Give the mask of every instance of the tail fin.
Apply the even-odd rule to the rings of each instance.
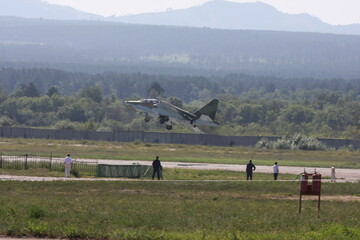
[[[210,117],[213,121],[215,118],[217,109],[219,100],[218,99],[214,99],[207,104],[198,110],[194,113],[198,119],[201,115],[206,115]]]

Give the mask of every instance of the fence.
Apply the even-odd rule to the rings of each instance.
[[[51,153],[49,156],[36,156],[27,154],[21,155],[16,156],[3,154],[1,152],[0,159],[0,168],[5,169],[27,170],[28,169],[47,169],[51,171],[59,171],[64,172],[64,158],[54,158]],[[98,162],[97,160],[91,161],[92,160],[82,161],[76,161],[76,158],[72,165],[72,169],[73,173],[77,173],[81,175],[92,176],[96,176],[97,172],[97,168]]]
[[[142,178],[146,177],[150,178],[152,175],[152,166],[134,164],[132,165],[117,165],[99,164],[98,167],[97,177],[119,177],[138,178]]]
[[[9,138],[24,138],[49,139],[90,140],[112,141],[125,142],[130,142],[137,140],[148,143],[157,143],[201,145],[228,146],[255,146],[256,143],[264,137],[260,136],[228,136],[205,134],[199,134],[179,133],[169,132],[165,133],[161,132],[148,132],[130,131],[108,132],[79,131],[44,129],[12,127],[0,127],[0,137]],[[351,145],[355,149],[360,149],[360,140],[340,139],[325,139],[319,138],[318,140],[331,147],[338,148]],[[272,136],[265,137],[270,140],[276,140],[282,137]]]

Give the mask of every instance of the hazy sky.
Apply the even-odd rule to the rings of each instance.
[[[187,8],[207,2],[208,0],[42,0],[47,2],[70,6],[76,9],[101,15],[105,16],[134,14],[146,12],[155,12],[164,11],[170,8],[174,9]],[[336,25],[339,24],[343,24],[360,23],[360,0],[256,0],[259,1],[264,2],[276,7],[279,11],[287,13],[307,13],[320,19],[325,22]],[[257,2],[254,0],[230,0],[233,2]]]

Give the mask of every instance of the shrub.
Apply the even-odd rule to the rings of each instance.
[[[310,137],[306,137],[301,139],[298,145],[298,149],[303,150],[312,150],[314,151],[319,150],[323,151],[327,150],[327,146],[321,142],[316,139],[317,138]]]
[[[45,222],[41,222],[37,223],[29,221],[28,224],[27,228],[32,236],[39,237],[43,237],[47,235],[48,234],[47,229],[47,223]]]
[[[257,142],[256,147],[260,148],[271,149],[277,149],[298,150],[296,149],[303,150],[314,150],[312,151],[319,150],[323,151],[329,149],[327,146],[315,138],[313,137],[302,136],[301,134],[297,134],[293,136],[285,136],[280,139],[276,141],[271,141],[267,139],[261,139],[261,140]]]
[[[0,118],[0,126],[12,126],[14,124],[13,120],[6,116],[4,116]]]
[[[293,150],[294,148],[293,144],[288,140],[290,139],[283,138],[278,140],[273,144],[273,148],[276,149],[289,149]]]
[[[263,138],[257,142],[255,146],[256,148],[267,149],[272,149],[274,144],[274,141],[270,141],[269,139]]]
[[[351,145],[344,146],[339,148],[340,151],[344,151],[349,152],[356,151],[356,149],[353,145],[349,144]]]
[[[67,238],[73,239],[80,238],[85,238],[85,236],[75,225],[71,224],[65,226],[62,231],[62,235]]]
[[[76,130],[77,128],[76,124],[72,122],[71,122],[68,120],[61,120],[63,121],[58,121],[54,126],[55,129],[60,130]]]
[[[133,144],[136,145],[140,145],[142,142],[138,139],[137,139],[133,141]]]
[[[37,219],[42,217],[45,216],[45,212],[40,206],[36,206],[35,204],[35,206],[31,206],[29,210],[29,216],[30,218],[34,218]]]

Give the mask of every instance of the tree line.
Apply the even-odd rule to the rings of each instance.
[[[156,120],[145,124],[143,117],[123,104],[123,100],[159,96],[168,97],[171,102],[190,111],[194,111],[207,101],[217,97],[220,101],[216,119],[222,124],[217,128],[203,128],[205,132],[217,134],[232,135],[291,135],[298,133],[320,137],[353,138],[360,139],[360,79],[351,80],[333,79],[327,80],[305,79],[283,79],[271,77],[256,77],[238,74],[210,77],[192,76],[151,75],[138,73],[130,74],[109,73],[97,74],[73,73],[50,69],[25,69],[17,70],[8,68],[0,70],[0,125],[5,126],[23,126],[81,130],[108,131],[131,130],[146,130],[167,131]],[[174,131],[191,132],[188,128],[181,126],[175,126]]]

